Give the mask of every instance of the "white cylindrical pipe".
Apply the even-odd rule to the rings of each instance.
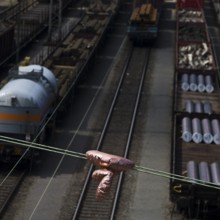
[[[205,162],[203,161],[199,163],[199,179],[205,182],[211,182],[211,176],[209,166],[207,162]]]
[[[210,166],[211,172],[212,182],[216,184],[220,184],[220,164],[216,162],[213,162]]]
[[[191,100],[187,100],[185,106],[185,108],[186,112],[191,113],[195,111],[194,108],[194,104]]]
[[[212,79],[210,75],[206,75],[205,78],[206,92],[208,93],[212,93],[214,91],[214,87],[212,81]]]
[[[206,89],[204,76],[200,74],[199,76],[198,74],[198,91],[200,92],[204,92]]]
[[[206,113],[210,115],[213,113],[212,108],[212,104],[209,102],[207,101],[203,103],[204,114],[205,113]]]
[[[194,161],[189,161],[187,164],[187,177],[192,178],[190,179],[194,179],[189,181],[193,182],[197,182],[195,181],[199,179],[198,164]]]
[[[181,82],[181,86],[182,90],[187,91],[189,90],[189,75],[187,74],[183,74],[182,77]]]
[[[204,118],[203,120],[202,118],[202,123],[203,137],[203,141],[207,144],[208,144],[212,143],[213,139],[212,131],[211,126],[210,120],[206,118]]]
[[[192,134],[191,121],[188,117],[184,117],[182,120],[182,139],[186,142],[190,142],[192,139]]]
[[[197,83],[197,76],[194,74],[190,74],[190,79],[189,80],[190,84],[189,85],[190,91],[194,91],[193,92],[197,91],[198,88]]]
[[[214,143],[219,145],[220,143],[220,129],[219,120],[217,119],[213,119],[211,122],[213,134],[213,139]]]
[[[192,140],[196,143],[201,143],[203,139],[202,136],[201,122],[200,119],[196,118],[193,118],[192,121]]]
[[[196,101],[195,104],[195,112],[198,113],[203,113],[203,106],[201,102],[200,101]]]

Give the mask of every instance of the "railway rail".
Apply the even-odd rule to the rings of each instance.
[[[1,181],[0,194],[0,217],[2,217],[9,203],[17,191],[17,190],[24,179],[27,173],[27,169],[26,168],[14,170],[12,174],[8,175],[10,170],[7,168],[3,169],[1,172],[0,181]],[[4,170],[4,172],[2,171]]]
[[[142,90],[143,81],[145,76],[148,63],[148,57],[150,53],[150,49],[146,49],[134,48],[131,52],[126,62],[110,108],[96,149],[106,152],[119,155],[127,158],[131,141],[133,128],[134,128],[135,120],[137,114],[137,110],[140,98],[140,94]],[[113,180],[111,196],[102,202],[102,206],[99,206],[99,202],[95,200],[96,189],[97,185],[91,180],[91,174],[95,168],[94,166],[90,166],[88,174],[74,214],[73,219],[90,218],[93,216],[104,219],[113,219],[114,217],[120,192],[121,185],[123,181],[123,172]],[[139,63],[136,58],[139,54]]]

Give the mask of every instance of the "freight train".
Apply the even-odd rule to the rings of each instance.
[[[156,38],[158,34],[158,24],[161,12],[161,9],[163,1],[159,0],[144,1],[140,0],[134,0],[132,13],[130,17],[127,31],[128,35],[129,38],[134,42],[138,44],[143,44],[155,39],[157,39]]]
[[[71,101],[75,88],[85,73],[91,59],[105,35],[108,26],[117,10],[118,6],[117,1],[113,1],[108,4],[104,4],[102,8],[93,3],[87,9],[80,21],[69,34],[62,43],[43,63],[43,65],[39,65],[35,63],[35,59],[26,59],[21,62],[19,67],[14,68],[10,70],[8,76],[0,82],[0,135],[10,138],[17,138],[23,140],[30,141],[43,142],[46,134],[51,131],[55,123],[60,118],[57,116],[64,112]],[[14,144],[10,144],[2,140],[0,143],[0,161],[5,162],[12,162],[17,161],[26,149]],[[35,154],[31,149],[23,161],[29,160],[31,156]]]
[[[173,132],[172,163],[171,172],[175,175],[170,184],[171,199],[175,204],[177,208],[186,218],[193,219],[220,219],[220,163],[220,127],[219,78],[216,68],[216,61],[214,56],[203,9],[205,3],[201,0],[199,1],[177,1],[177,5],[176,56],[174,100]]]

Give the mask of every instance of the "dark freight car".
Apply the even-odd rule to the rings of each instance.
[[[135,1],[137,0],[133,1],[133,8],[129,21],[128,29],[127,32],[130,39],[135,42],[140,43],[145,43],[156,38],[158,33],[158,24],[161,12],[161,10],[163,2],[162,0],[140,1]]]
[[[0,65],[15,49],[14,32],[15,25],[13,23],[7,22],[1,22],[0,25]]]
[[[188,9],[186,8],[191,9],[203,9],[204,7],[204,0],[177,0],[176,3],[177,3],[176,5],[178,9],[183,9],[181,8]]]

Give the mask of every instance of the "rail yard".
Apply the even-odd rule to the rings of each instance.
[[[219,69],[219,46],[218,3],[214,1],[167,0],[161,1],[100,0],[93,1],[75,0],[33,0],[9,1],[5,0],[0,3],[0,47],[2,48],[0,56],[1,79],[0,86],[0,161],[1,165],[0,182],[0,218],[4,220],[21,219],[127,219],[173,220],[188,219],[214,220],[220,218],[219,193],[220,171],[219,147],[220,142]]]

